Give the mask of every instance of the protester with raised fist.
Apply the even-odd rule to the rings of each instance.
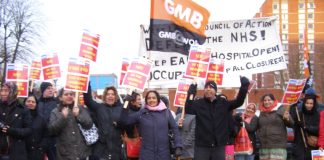
[[[204,97],[197,100],[192,100],[196,94],[197,90],[197,85],[193,84],[190,85],[186,102],[185,107],[186,108],[185,113],[192,114],[196,115],[196,123],[195,146],[195,159],[204,160],[202,159],[217,160],[225,160],[225,146],[229,138],[229,132],[228,128],[223,126],[229,126],[229,120],[231,115],[231,111],[241,106],[244,102],[248,89],[250,82],[246,77],[240,77],[241,86],[239,92],[235,100],[228,100],[219,96],[216,96],[217,89],[217,85],[214,81],[210,81],[206,82],[204,89]]]

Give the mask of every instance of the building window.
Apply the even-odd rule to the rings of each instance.
[[[313,29],[314,27],[313,23],[309,23],[308,26],[309,29]]]
[[[299,50],[304,50],[304,44],[299,44]]]
[[[304,37],[303,33],[300,33],[299,35],[299,39],[303,39]]]
[[[282,24],[282,29],[287,29],[287,24]]]
[[[282,34],[282,40],[287,40],[288,38],[287,34]]]
[[[309,43],[308,46],[309,51],[310,50],[314,50],[314,44],[313,43]]]
[[[303,9],[304,8],[304,4],[303,3],[299,3],[299,9]]]
[[[312,9],[313,7],[314,9],[314,3],[310,2],[309,4],[308,2],[308,8]]]
[[[308,13],[308,17],[309,19],[313,19],[313,13]]]
[[[283,50],[286,51],[288,50],[288,44],[282,44]]]
[[[278,4],[273,4],[273,9],[276,10],[278,9]]]

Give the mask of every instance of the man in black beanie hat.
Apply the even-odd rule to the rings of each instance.
[[[53,109],[57,106],[58,102],[54,96],[54,90],[53,85],[49,82],[42,82],[40,86],[41,96],[39,100],[39,102],[37,110],[38,110],[38,114],[44,118],[47,124],[48,125],[50,114]],[[45,137],[45,139],[46,147],[44,152],[46,153],[49,160],[55,160],[56,154],[55,142],[56,143],[55,137],[51,136],[47,131]]]
[[[217,89],[217,85],[214,81],[210,81],[206,82],[204,89],[204,98],[193,100],[193,99],[196,94],[197,88],[197,84],[191,84],[189,88],[186,102],[185,106],[185,110],[186,114],[191,114],[196,115],[195,147],[194,154],[196,159],[203,160],[207,159],[212,160],[225,160],[225,146],[229,138],[229,131],[228,127],[230,122],[229,120],[231,115],[230,113],[236,108],[240,107],[244,102],[248,89],[250,82],[246,77],[240,77],[241,86],[239,92],[235,100],[228,100],[220,96],[216,96]]]

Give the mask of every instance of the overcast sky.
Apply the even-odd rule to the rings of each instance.
[[[119,77],[121,66],[121,59],[125,57],[137,57],[139,49],[140,29],[140,24],[149,24],[150,6],[150,0],[118,0],[114,1],[102,0],[40,0],[42,4],[42,9],[46,17],[46,26],[45,45],[37,48],[40,55],[56,52],[60,58],[62,66],[67,65],[65,60],[69,57],[74,57],[78,56],[82,32],[83,29],[87,29],[93,32],[100,34],[100,39],[98,53],[97,62],[91,64],[91,74],[115,73]],[[228,20],[245,19],[252,18],[261,6],[264,0],[193,0],[210,11],[211,15],[209,21]]]

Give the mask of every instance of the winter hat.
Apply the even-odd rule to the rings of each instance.
[[[205,87],[204,87],[205,89],[208,85],[209,86],[215,90],[216,93],[217,91],[217,84],[213,81],[209,81],[205,83]]]
[[[316,96],[316,98],[319,98],[319,95],[317,95],[315,89],[313,88],[308,88],[307,90],[306,88],[305,95],[306,96]]]
[[[54,86],[49,82],[42,82],[40,86],[41,94],[43,94],[47,87],[52,86]]]

